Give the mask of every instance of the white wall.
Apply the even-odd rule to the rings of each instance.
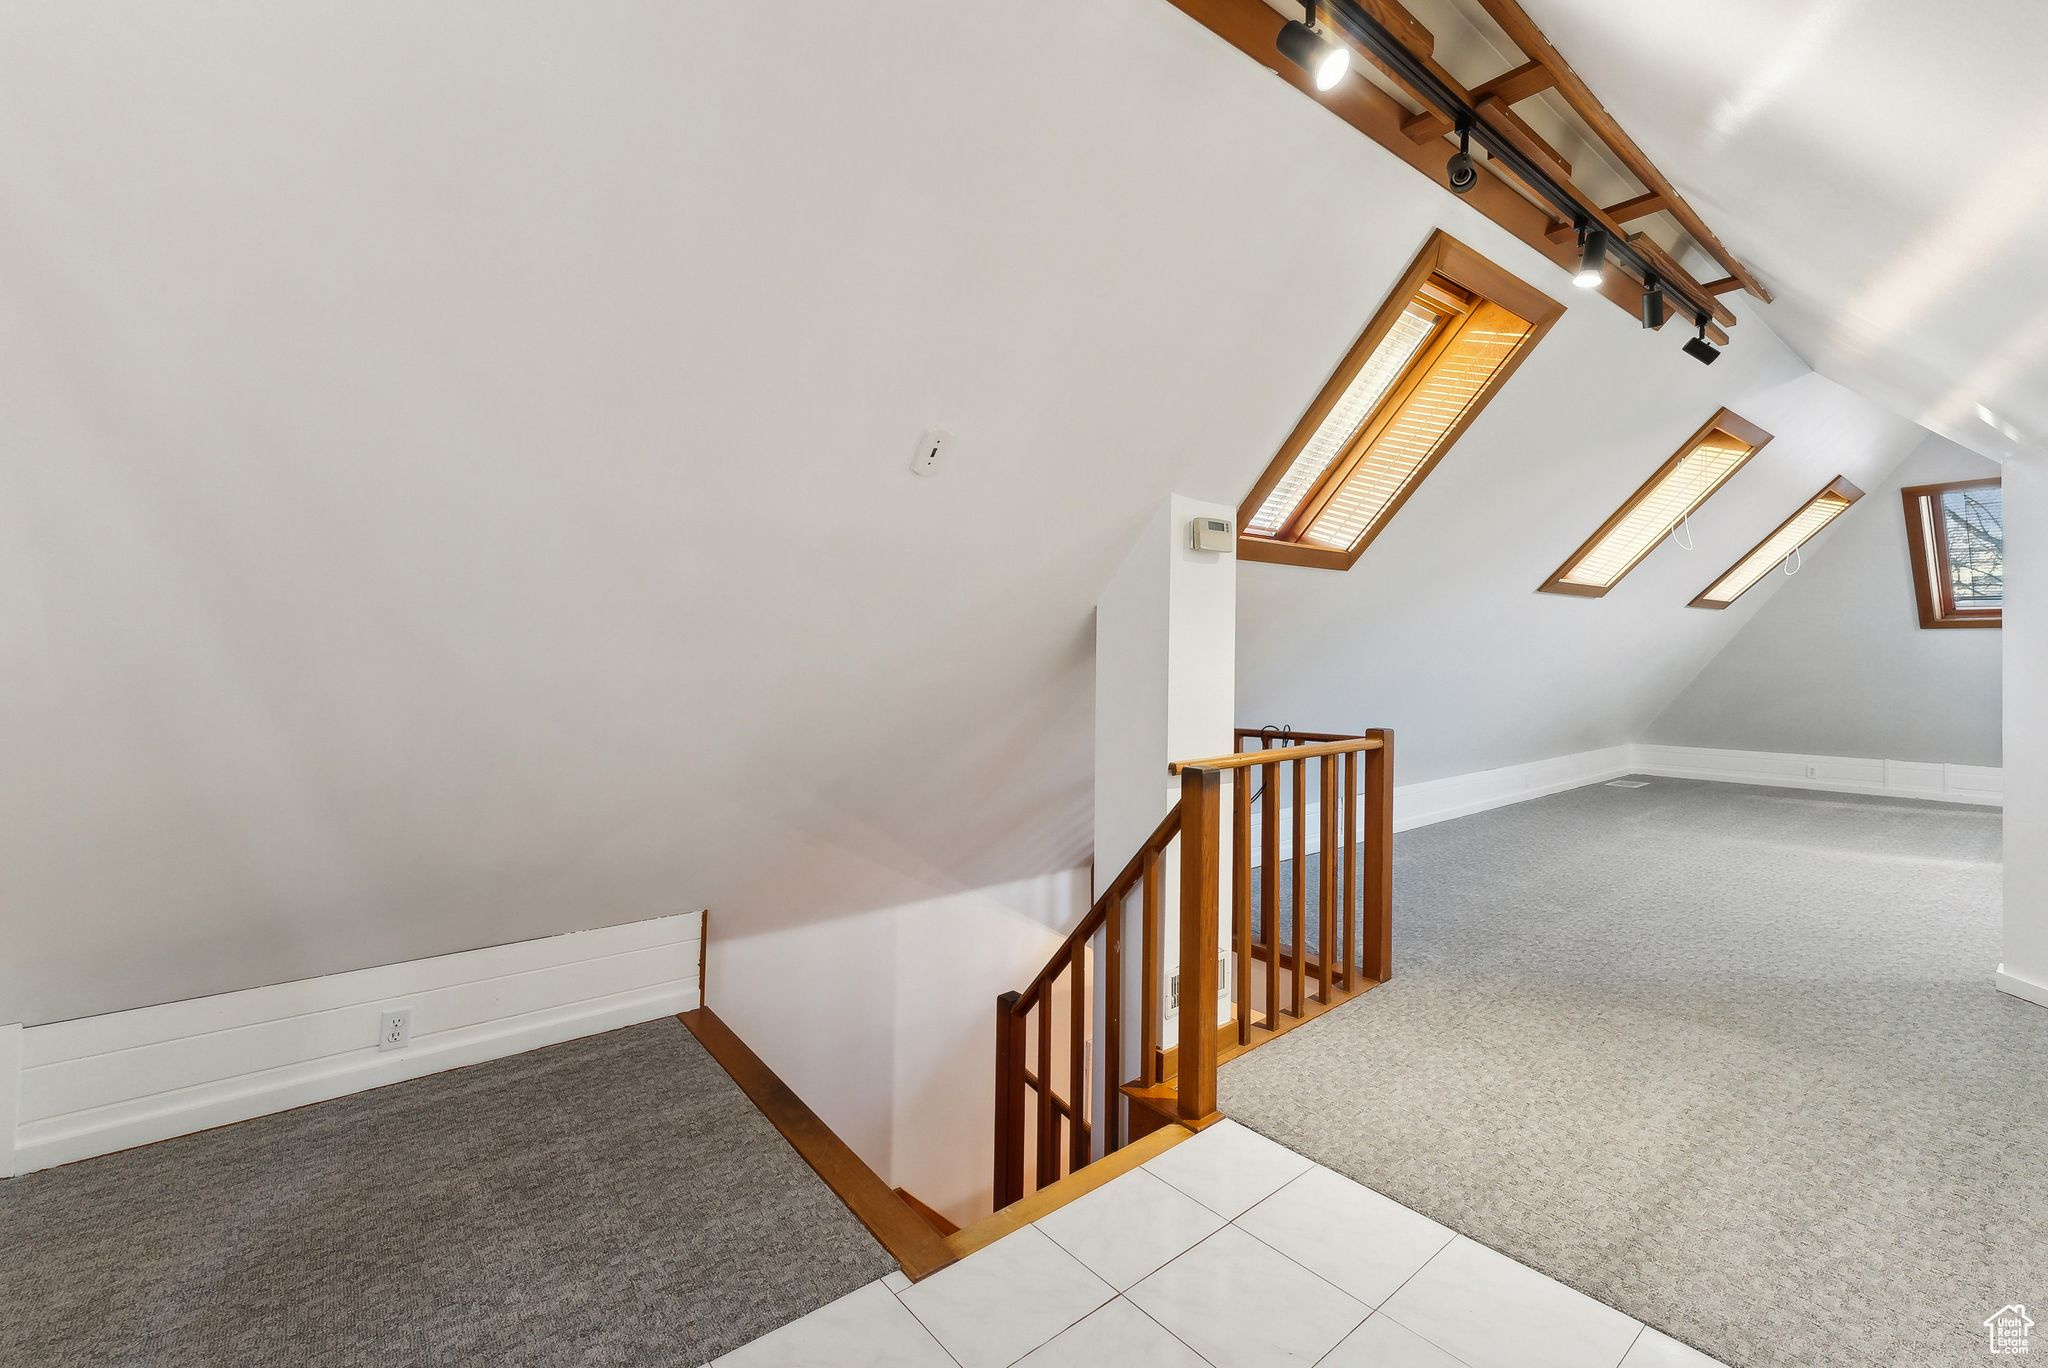
[[[0,1177],[99,1155],[690,1010],[700,1003],[702,914],[694,913],[44,1025],[0,1028]],[[393,1050],[379,1049],[381,1015],[400,1008],[410,1012],[410,1044]]]
[[[1286,724],[1313,731],[1397,730],[1399,781],[1420,782],[1631,743],[1778,589],[1764,585],[1724,613],[1688,608],[1687,602],[1830,478],[1842,473],[1866,488],[1883,480],[1920,431],[1804,368],[1761,328],[1749,324],[1718,365],[1703,368],[1660,339],[1646,339],[1624,315],[1579,298],[1350,572],[1247,563],[1239,571],[1239,723]],[[1776,439],[1692,519],[1695,552],[1667,541],[1603,599],[1538,594],[1536,587],[1722,404],[1771,431]],[[1360,282],[1354,322],[1367,316],[1386,286]],[[1305,403],[1321,375],[1300,390]]]
[[[1999,475],[1997,464],[1931,434],[1802,557],[1799,574],[1777,585],[1777,591],[1640,738],[1667,744],[1979,766],[2001,765],[2001,631],[1920,628],[1899,490],[1904,486]]]
[[[2004,931],[2000,986],[2048,1007],[2048,710],[2041,706],[2048,674],[2048,601],[2028,587],[2048,583],[2048,458],[2034,456],[2006,462],[2002,475],[2006,509],[2006,566],[2014,594],[2004,613],[2004,744],[2006,779],[2004,822]]]
[[[11,11],[0,51],[0,177],[16,192],[0,229],[0,489],[0,945],[0,1020],[41,1023],[711,906],[712,1003],[872,1162],[904,1129],[872,1092],[900,1066],[896,996],[957,991],[957,1020],[971,1023],[1014,970],[959,984],[898,953],[901,907],[998,903],[960,926],[1008,926],[1010,887],[1050,918],[1090,843],[1091,607],[1133,533],[1168,490],[1234,505],[1434,226],[1563,296],[1564,274],[1163,3],[1045,0],[1032,6],[810,5],[776,30],[773,72],[734,57],[732,16],[647,0],[175,6],[113,1]],[[1346,576],[1254,566],[1239,585],[1244,718],[1400,728],[1404,783],[1627,740],[1745,617],[1682,611],[1699,578],[1665,551],[1600,604],[1528,592],[1720,402],[1780,436],[1700,522],[1704,560],[1744,547],[1829,474],[1880,474],[1909,434],[1806,369],[1753,321],[1711,371],[1603,302],[1572,298],[1569,313],[1357,570]],[[929,421],[961,435],[938,479],[905,470]]]
[[[989,1213],[992,1203],[994,1012],[997,995],[1016,988],[1044,964],[1090,903],[1086,868],[770,932],[724,939],[713,913],[708,1002],[875,1171],[962,1223]]]

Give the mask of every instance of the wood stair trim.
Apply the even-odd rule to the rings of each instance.
[[[1120,1149],[966,1227],[945,1239],[944,1244],[954,1260],[963,1258],[1032,1223],[1043,1216],[1137,1168],[1155,1156],[1192,1137],[1194,1131],[1177,1123],[1170,1123]]]
[[[960,1227],[943,1214],[922,1201],[905,1188],[898,1187],[894,1189],[897,1197],[916,1212],[942,1237],[957,1233]]]
[[[915,1282],[958,1260],[941,1235],[870,1168],[709,1008],[700,1007],[677,1017],[787,1141]]]

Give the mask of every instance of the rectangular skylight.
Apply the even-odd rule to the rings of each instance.
[[[1240,508],[1239,554],[1244,558],[1327,568],[1349,568],[1441,458],[1562,309],[1558,305],[1439,232],[1431,240],[1342,361]]]
[[[1724,409],[1697,432],[1588,539],[1542,587],[1542,591],[1588,597],[1601,597],[1616,585],[1772,439],[1770,434]]]
[[[1729,606],[1805,545],[1863,496],[1861,490],[1844,478],[1838,477],[1691,602],[1691,606],[1717,609]]]

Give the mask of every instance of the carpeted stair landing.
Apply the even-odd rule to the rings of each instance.
[[[245,1365],[549,1365],[697,1365],[893,1270],[896,1265],[680,1023],[668,1019],[0,1183],[0,1364],[55,1368],[240,1368]]]

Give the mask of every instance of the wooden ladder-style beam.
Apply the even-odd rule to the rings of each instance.
[[[1370,81],[1348,80],[1329,92],[1317,92],[1306,74],[1278,55],[1275,45],[1284,17],[1261,0],[1170,0],[1176,6],[1440,184],[1446,185],[1441,139],[1424,128],[1449,129],[1449,109],[1430,109],[1430,97],[1412,88],[1387,62],[1353,42],[1349,45],[1426,107],[1419,116]],[[1576,265],[1576,244],[1556,236],[1555,209],[1535,203],[1497,162],[1489,162],[1479,184],[1465,195],[1466,202],[1570,270]],[[1558,167],[1560,158],[1497,98],[1484,108],[1465,87],[1433,60],[1404,43],[1408,54],[1453,98],[1476,110],[1478,123],[1541,167]],[[1706,314],[1721,337],[1737,322],[1732,312],[1676,263],[1663,283],[1687,314]],[[1622,271],[1611,271],[1599,291],[1633,315],[1640,305],[1641,285]],[[1626,229],[1573,187],[1589,225],[1606,229],[1615,241],[1627,240]],[[1384,23],[1383,13],[1399,7],[1391,0],[1375,0],[1359,7],[1398,37],[1413,23],[1412,15],[1402,27]],[[1332,24],[1332,37],[1348,42],[1348,35]],[[1441,117],[1436,125],[1424,122],[1431,113]]]
[[[1484,10],[1531,61],[1548,71],[1561,98],[1649,191],[1659,196],[1683,229],[1747,292],[1767,303],[1773,296],[1747,267],[1732,253],[1606,109],[1517,0],[1478,0]]]

